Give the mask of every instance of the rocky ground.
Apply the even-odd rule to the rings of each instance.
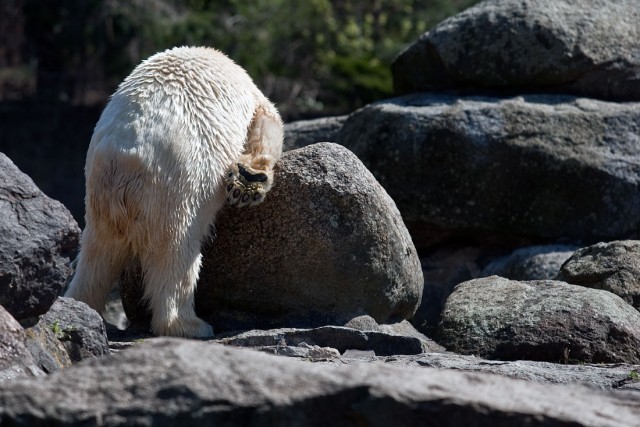
[[[47,197],[5,156],[0,154],[0,425],[17,425],[247,425],[624,426],[640,425],[640,243],[638,237],[640,162],[640,11],[635,0],[538,1],[488,0],[436,26],[398,56],[392,67],[398,98],[378,101],[346,116],[287,124],[286,151],[276,168],[276,184],[263,204],[240,215],[227,208],[216,222],[216,237],[203,249],[203,268],[196,297],[198,314],[213,324],[217,337],[207,341],[152,337],[140,295],[138,273],[124,275],[106,316],[111,325],[83,303],[59,297],[72,271],[70,263],[78,244],[79,228],[65,207]]]

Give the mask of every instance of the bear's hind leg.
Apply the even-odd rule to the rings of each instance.
[[[142,260],[144,273],[145,295],[152,313],[152,330],[156,335],[175,336],[191,338],[205,338],[213,336],[213,327],[196,316],[194,308],[194,295],[201,262],[200,239],[187,241],[179,247],[170,248],[162,253],[155,251],[146,254]]]
[[[86,303],[92,308],[100,313],[104,310],[108,296],[113,285],[118,279],[123,269],[127,254],[125,246],[114,240],[96,235],[91,224],[87,224],[82,234],[81,247],[74,275],[64,296],[72,298]]]
[[[227,202],[232,205],[236,204],[240,207],[260,204],[271,187],[273,182],[273,168],[282,151],[283,125],[279,115],[273,106],[267,105],[260,105],[255,112],[249,130],[244,154],[231,167],[226,177]]]

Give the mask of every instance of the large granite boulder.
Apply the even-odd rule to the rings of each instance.
[[[588,387],[542,384],[485,374],[412,367],[403,368],[376,364],[360,364],[325,366],[205,342],[160,338],[110,357],[91,360],[51,376],[44,381],[31,379],[0,383],[0,424],[13,426],[80,425],[98,424],[106,427],[122,425],[217,425],[226,426],[379,425],[412,426],[419,425],[495,427],[526,426],[633,426],[640,417],[636,393],[604,391]]]
[[[640,10],[637,0],[564,0],[550,1],[528,0],[488,0],[444,21],[422,36],[395,59],[392,65],[394,88],[400,94],[430,90],[457,88],[483,88],[521,90],[543,92],[553,91],[613,100],[640,100]]]
[[[395,201],[420,250],[423,245],[420,230],[436,227],[465,233],[469,231],[552,240],[563,238],[590,241],[613,239],[636,234],[640,226],[640,193],[636,190],[640,175],[640,103],[613,103],[567,96],[534,95],[506,98],[483,96],[456,97],[451,95],[432,93],[412,95],[371,104],[353,113],[344,124],[337,141],[351,150],[358,156]]]
[[[621,297],[640,311],[640,240],[625,241],[603,242],[577,250],[562,266],[557,276],[557,280],[565,281],[572,284],[609,291]]]
[[[216,237],[203,251],[203,264],[196,299],[197,312],[215,326],[247,319],[245,326],[262,327],[339,324],[359,315],[368,314],[381,323],[411,317],[419,304],[423,287],[423,277],[415,247],[393,201],[352,152],[338,145],[324,143],[285,153],[276,168],[275,185],[260,208],[241,211],[234,208],[224,209],[217,222]]]
[[[616,363],[640,363],[640,314],[619,297],[607,291],[587,288],[556,281],[539,281],[519,282],[493,276],[487,278],[471,280],[458,285],[448,299],[443,311],[437,341],[450,351],[466,354],[473,354],[491,359],[510,360],[524,359],[564,363],[573,362]]]
[[[196,312],[219,331],[264,328],[342,325],[358,315],[369,315],[380,323],[395,322],[412,316],[420,303],[423,287],[423,277],[417,253],[395,204],[353,153],[336,144],[321,143],[285,153],[276,166],[274,186],[265,201],[257,208],[238,209],[230,206],[221,211],[216,223],[215,238],[204,245],[202,267],[196,295]],[[125,281],[123,304],[129,320],[139,321],[145,310],[138,305],[140,298],[139,286],[127,286],[134,281]]]
[[[20,321],[40,315],[46,312],[61,292],[71,272],[69,261],[78,247],[80,230],[68,210],[59,202],[51,199],[41,192],[29,177],[20,171],[4,154],[0,153],[0,242],[0,304],[15,318]]]

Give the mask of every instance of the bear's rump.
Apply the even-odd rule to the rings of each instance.
[[[145,194],[149,175],[141,161],[136,161],[135,157],[102,156],[98,153],[87,166],[87,213],[98,227],[99,234],[120,240],[125,240],[132,234],[134,225],[145,221],[143,215]]]

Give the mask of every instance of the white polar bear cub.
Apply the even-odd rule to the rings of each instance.
[[[248,206],[260,203],[273,183],[273,167],[282,152],[283,123],[274,105],[263,95],[243,69],[219,51],[209,48],[179,47],[156,54],[144,61],[124,80],[110,100],[96,125],[87,154],[85,170],[86,184],[86,226],[83,232],[76,272],[65,295],[82,301],[102,313],[111,288],[131,260],[136,258],[142,267],[145,297],[152,312],[152,329],[155,334],[188,337],[208,337],[213,335],[213,328],[195,315],[194,294],[201,263],[201,242],[206,237],[218,211],[225,203]]]

